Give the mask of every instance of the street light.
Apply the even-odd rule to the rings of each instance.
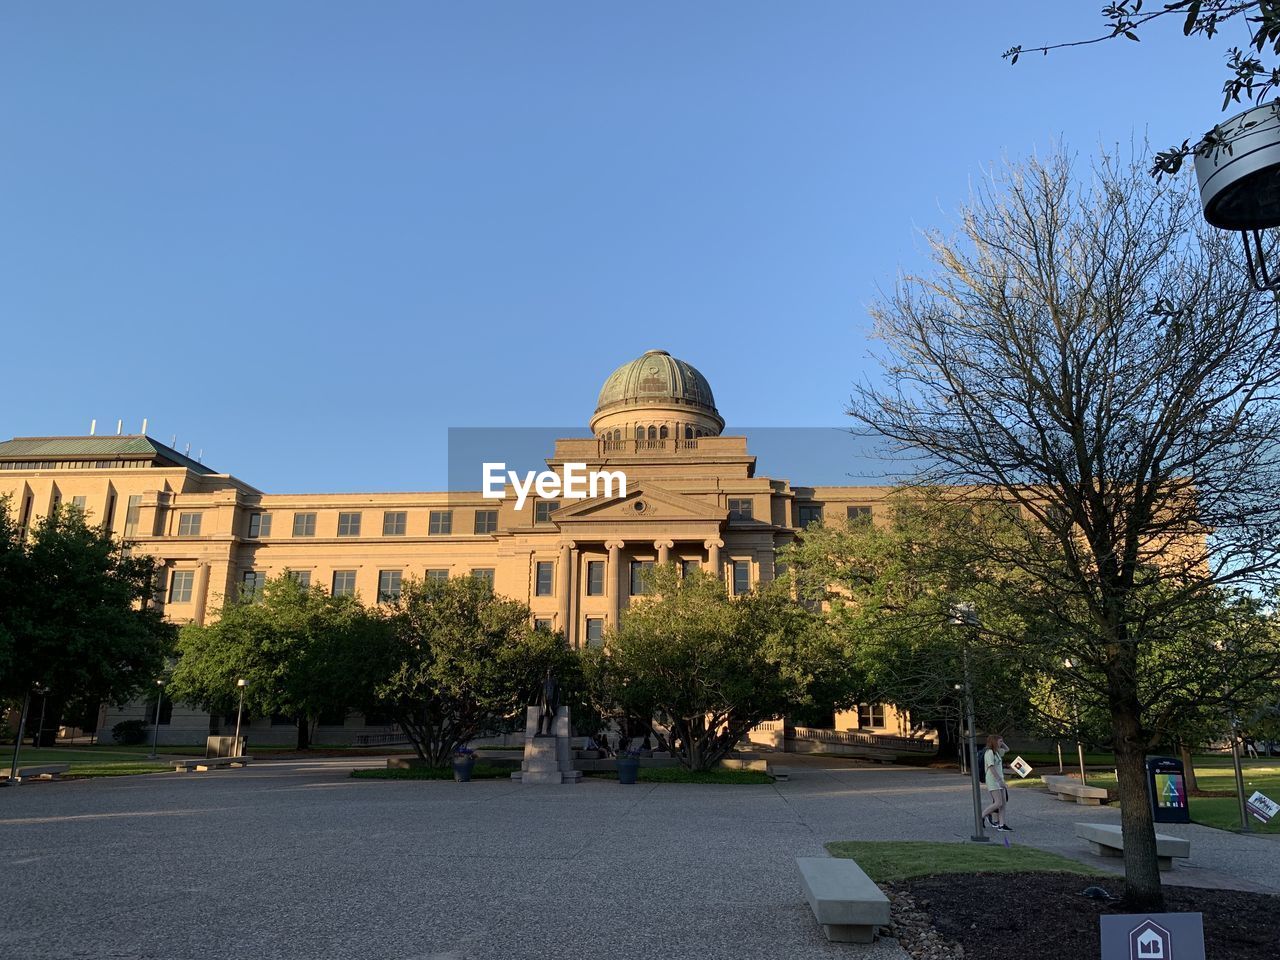
[[[239,745],[240,741],[241,721],[243,711],[245,690],[248,685],[248,681],[243,678],[239,678],[236,684],[239,689],[239,705],[237,713],[235,740],[234,746],[237,751],[237,756],[241,754]]]
[[[1081,737],[1081,724],[1078,697],[1073,685],[1071,691],[1072,705],[1073,709],[1080,776],[1082,785],[1087,785],[1085,770],[1084,752]],[[1075,664],[1068,658],[1063,661],[1065,669],[1071,671],[1075,669]]]
[[[32,690],[42,695],[48,691],[38,681],[26,693],[20,715],[20,722],[15,742],[10,774],[5,783],[12,785],[16,785],[20,782],[17,773],[20,760],[20,752],[23,738],[25,734],[25,727],[29,709]]]
[[[965,641],[962,646],[962,660],[965,706],[967,717],[971,783],[974,820],[974,829],[970,839],[974,842],[990,842],[982,827],[982,807],[978,763],[973,699],[968,659],[968,642],[971,635],[975,637],[979,629],[979,621],[972,603],[956,603],[951,605],[948,623],[965,628]]]
[[[153,739],[152,750],[148,758],[153,760],[157,759],[158,732],[160,723],[161,703],[162,705],[164,680],[162,679],[157,679],[157,699],[153,727]]]

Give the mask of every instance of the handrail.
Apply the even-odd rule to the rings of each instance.
[[[936,749],[936,744],[929,739],[869,733],[858,731],[840,731],[817,728],[794,727],[794,739],[804,740],[850,746],[866,746],[898,749],[912,751],[931,752]]]

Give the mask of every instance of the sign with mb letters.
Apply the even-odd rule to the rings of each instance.
[[[1201,913],[1165,913],[1167,914],[1105,915],[1100,917],[1101,931],[1101,960],[1205,960],[1202,917]]]

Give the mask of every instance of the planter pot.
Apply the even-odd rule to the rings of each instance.
[[[1205,219],[1216,227],[1237,231],[1266,229],[1280,225],[1280,104],[1268,103],[1249,110],[1219,124],[1215,130],[1225,145],[1211,149],[1205,156],[1195,156],[1195,165],[1201,193]]]
[[[620,758],[616,761],[619,783],[624,784],[635,784],[637,780],[639,765],[639,760],[636,758]]]
[[[456,759],[452,762],[454,777],[455,782],[470,782],[472,778],[472,773],[476,762],[474,758]]]

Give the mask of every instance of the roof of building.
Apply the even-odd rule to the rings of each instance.
[[[599,395],[596,412],[618,405],[673,402],[705,408],[718,414],[711,388],[706,378],[691,364],[673,357],[663,350],[650,350],[638,358],[620,366],[607,379]]]
[[[203,474],[212,474],[216,471],[180,452],[145,435],[118,435],[113,436],[21,437],[0,442],[0,461],[50,461],[149,460],[159,466],[178,466]]]

